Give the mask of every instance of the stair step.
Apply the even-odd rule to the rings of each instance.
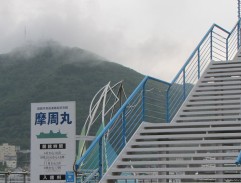
[[[157,153],[166,152],[179,152],[179,153],[183,152],[185,154],[189,152],[204,151],[216,151],[221,150],[219,151],[230,150],[237,150],[237,154],[241,148],[240,144],[239,146],[209,146],[191,147],[185,147],[187,146],[181,147],[169,147],[149,148],[129,148],[131,147],[126,148],[125,152],[131,153],[142,152],[140,153],[151,152],[159,152]],[[233,161],[232,163],[234,163]]]
[[[221,133],[205,134],[187,134],[165,135],[152,135],[144,136],[136,135],[136,139],[161,139],[159,140],[164,139],[164,140],[168,139],[170,142],[170,139],[178,139],[178,137],[180,141],[182,139],[186,139],[199,138],[197,139],[205,138],[228,138],[233,137],[240,138],[241,136],[241,132],[237,132],[239,133]],[[225,137],[224,136],[225,134]]]
[[[150,167],[146,168],[125,168],[127,167],[121,168],[113,168],[113,172],[117,173],[118,172],[154,172],[158,171],[163,172],[174,172],[181,171],[186,172],[184,171],[193,172],[200,172],[217,171],[228,171],[226,170],[233,171],[240,171],[240,167],[236,166],[237,167],[214,167],[193,167],[187,168],[189,167],[172,168],[164,167],[166,168],[154,168]]]
[[[212,110],[211,109],[203,111],[204,110],[194,111],[183,111],[183,110],[179,112],[179,116],[186,117],[184,116],[197,115],[211,115],[215,114],[217,115],[222,114],[226,115],[227,114],[240,114],[241,112],[240,108],[230,108],[226,109],[228,108],[224,109],[217,108]]]
[[[233,86],[217,86],[203,87],[199,87],[195,88],[194,92],[195,90],[195,92],[200,91],[200,92],[203,91],[215,91],[219,92],[217,91],[232,90],[239,90],[241,89],[241,85],[237,85]]]
[[[232,127],[203,127],[197,128],[191,126],[188,128],[174,128],[164,129],[166,128],[160,129],[146,129],[139,133],[142,135],[147,133],[151,135],[151,133],[159,133],[161,134],[169,132],[176,133],[187,132],[185,133],[192,132],[211,132],[224,131],[226,132],[231,131],[235,131],[240,130],[241,132],[241,126],[237,127],[238,126]]]
[[[240,173],[232,174],[217,174],[215,173],[211,175],[205,174],[201,175],[201,174],[188,175],[182,174],[184,175],[137,175],[119,176],[113,176],[108,175],[106,178],[110,180],[137,180],[135,179],[143,180],[147,180],[164,179],[191,179],[195,180],[202,179],[213,179],[220,178],[218,179],[225,178],[225,179],[232,178],[236,178],[240,179]]]
[[[184,106],[181,111],[183,112],[190,113],[188,112],[199,111],[211,111],[226,110],[241,110],[241,106],[237,103],[238,104],[234,104],[230,105],[232,104],[221,105],[205,106]]]
[[[239,104],[240,104],[240,101],[238,96],[237,98],[226,100],[217,100],[209,101],[205,101],[201,100],[201,101],[196,100],[198,101],[192,100],[191,102],[188,100],[190,103],[184,104],[185,108],[187,105],[188,107],[191,106],[189,107],[196,106],[208,106],[223,105],[227,105],[225,104],[229,105],[236,104],[234,105]]]
[[[226,81],[209,82],[200,83],[198,87],[199,88],[205,87],[220,86],[224,86],[237,85],[241,85],[241,78],[240,80]]]
[[[136,133],[130,140],[103,179],[104,180],[138,180],[150,182],[165,182],[172,181],[189,182],[194,182],[198,181],[203,182],[207,181],[223,182],[230,179],[234,179],[241,180],[241,169],[234,164],[235,160],[241,149],[241,62],[232,62],[211,62],[196,85],[195,85],[187,98],[173,119],[171,123],[164,123],[158,124],[143,122]],[[172,92],[182,91],[178,85]],[[191,86],[190,83],[185,86]]]
[[[219,95],[215,96],[203,96],[195,97],[189,96],[191,97],[187,99],[191,102],[194,101],[201,101],[216,100],[240,100],[240,95],[236,94],[231,94],[233,95],[224,96],[226,95],[222,96]]]
[[[241,73],[239,72],[230,72],[216,73],[208,72],[205,74],[205,78],[216,77],[216,78],[219,77],[223,78],[232,77],[240,77],[241,75]]]
[[[241,79],[241,77],[225,77],[227,78],[223,77],[222,78],[218,77],[220,78],[210,77],[205,77],[199,82],[202,83],[207,83],[216,82],[231,81],[229,82],[234,81],[240,81]]]
[[[215,116],[207,116],[191,117],[180,117],[179,120],[178,118],[176,122],[182,122],[187,121],[192,122],[202,120],[202,121],[207,120],[205,121],[211,120],[209,121],[214,120],[228,120],[232,119],[235,120],[239,120],[241,119],[241,115],[239,114],[235,114],[237,115],[229,115],[221,116],[223,115]]]
[[[240,62],[234,61],[228,61],[224,62],[223,61],[219,62],[211,62],[210,66],[209,67],[210,69],[221,68],[234,67],[238,67],[236,66],[240,65]]]
[[[216,68],[214,69],[210,68],[208,72],[205,73],[209,75],[210,74],[223,73],[227,73],[232,74],[233,73],[240,72],[241,71],[241,67],[237,67],[229,68],[231,67],[228,67],[224,68]]]
[[[208,157],[222,157],[224,156],[228,157],[232,157],[236,158],[237,157],[237,153],[235,152],[229,152],[227,156],[227,153],[197,153],[193,154],[189,153],[185,154],[178,153],[168,154],[150,154],[152,153],[146,154],[126,154],[122,156],[122,159],[144,159],[149,158],[153,159],[158,158],[191,158]]]
[[[142,124],[142,128],[140,128],[140,129],[144,128],[146,129],[153,128],[161,128],[159,129],[168,128],[182,127],[199,126],[212,126],[235,125],[240,125],[241,123],[240,121],[236,121],[237,120],[233,121],[220,121],[204,122],[197,122],[181,123],[174,123],[176,122],[168,123],[153,123],[143,122]]]
[[[145,159],[149,158],[153,159],[158,158],[189,158],[206,157],[232,157],[236,158],[237,157],[237,153],[232,153],[228,152],[230,153],[205,153],[187,154],[174,153],[172,154],[137,154],[123,155],[122,158],[125,159]]]

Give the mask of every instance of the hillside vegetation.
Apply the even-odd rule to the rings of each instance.
[[[133,90],[144,77],[135,71],[115,63],[109,62],[102,58],[90,52],[77,48],[64,47],[52,42],[48,42],[41,45],[28,45],[17,49],[7,54],[0,55],[0,111],[1,117],[0,126],[0,144],[6,142],[16,145],[20,145],[23,148],[29,148],[30,144],[30,104],[36,102],[74,101],[77,103],[77,132],[79,132],[87,116],[89,105],[92,98],[97,91],[109,81],[114,83],[123,79],[127,94],[130,94]]]

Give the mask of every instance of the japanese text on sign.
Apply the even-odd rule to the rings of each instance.
[[[36,113],[35,116],[35,125],[41,125],[45,124],[49,125],[53,124],[57,125],[59,124],[61,125],[65,123],[68,124],[72,124],[72,120],[71,122],[70,117],[68,113],[64,112],[59,114],[58,112],[51,112],[47,113],[41,112],[40,113]]]

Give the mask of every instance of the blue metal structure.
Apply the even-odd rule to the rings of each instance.
[[[184,65],[170,83],[148,76],[145,77],[118,111],[103,130],[91,144],[83,156],[75,162],[75,168],[76,172],[89,179],[92,177],[96,177],[100,180],[102,176],[118,155],[143,121],[152,122],[170,122],[175,115],[193,87],[197,82],[204,71],[209,62],[213,60],[217,61],[222,60],[232,60],[240,47],[240,18],[235,26],[230,32],[215,24],[213,24],[198,45],[194,50]]]
[[[235,164],[237,165],[241,165],[241,150],[237,158],[236,159]]]
[[[240,19],[241,18],[240,15],[240,0],[238,0],[238,19]]]

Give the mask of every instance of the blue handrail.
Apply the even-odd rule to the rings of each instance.
[[[187,60],[185,64],[182,67],[174,78],[171,83],[171,85],[174,84],[179,75],[182,73],[185,68],[190,62],[193,57],[203,43],[211,32],[212,32],[215,27],[216,27],[222,30],[228,34],[229,35],[230,33],[226,30],[219,26],[215,24],[213,24],[202,39],[194,50],[190,56]]]
[[[143,121],[170,122],[173,118],[178,110],[185,100],[193,87],[199,79],[209,62],[221,60],[230,60],[234,57],[240,46],[240,19],[230,32],[216,24],[213,24],[204,36],[180,70],[174,78],[171,83],[166,82],[149,76],[146,76],[135,89],[133,92],[101,132],[90,145],[84,154],[75,164],[75,169],[77,170],[86,176],[91,175],[98,169],[98,178],[99,180],[121,151],[138,127]]]
[[[94,147],[100,140],[117,119],[120,115],[126,108],[130,102],[135,96],[138,92],[139,91],[143,88],[148,80],[151,80],[156,81],[162,83],[166,85],[170,85],[170,83],[163,81],[159,79],[148,76],[145,76],[145,77],[135,89],[125,102],[117,112],[106,126],[101,132],[95,139],[92,143],[88,149],[80,159],[76,161],[75,165],[75,169],[78,170],[81,163],[91,151]]]
[[[184,100],[187,96],[191,90],[191,86],[188,88],[186,87],[187,83],[193,86],[199,79],[201,74],[207,66],[207,63],[213,60],[229,60],[229,52],[231,52],[235,49],[229,50],[229,46],[230,46],[232,49],[233,45],[229,45],[229,41],[230,37],[236,37],[239,41],[239,31],[240,19],[230,32],[216,24],[213,24],[204,36],[192,53],[183,66],[179,71],[172,81],[167,91],[168,104],[167,108],[166,117],[167,122],[170,122],[182,104]],[[172,94],[172,90],[176,90],[177,85],[182,85],[183,87],[182,98]],[[189,69],[187,66],[197,64],[196,68]],[[236,52],[240,46],[237,40],[237,47]],[[203,55],[201,52],[202,50],[205,53]],[[189,77],[186,75],[191,72]],[[237,36],[235,32],[235,31],[237,31]],[[207,50],[205,52],[203,50]],[[230,55],[233,56],[235,55]]]

